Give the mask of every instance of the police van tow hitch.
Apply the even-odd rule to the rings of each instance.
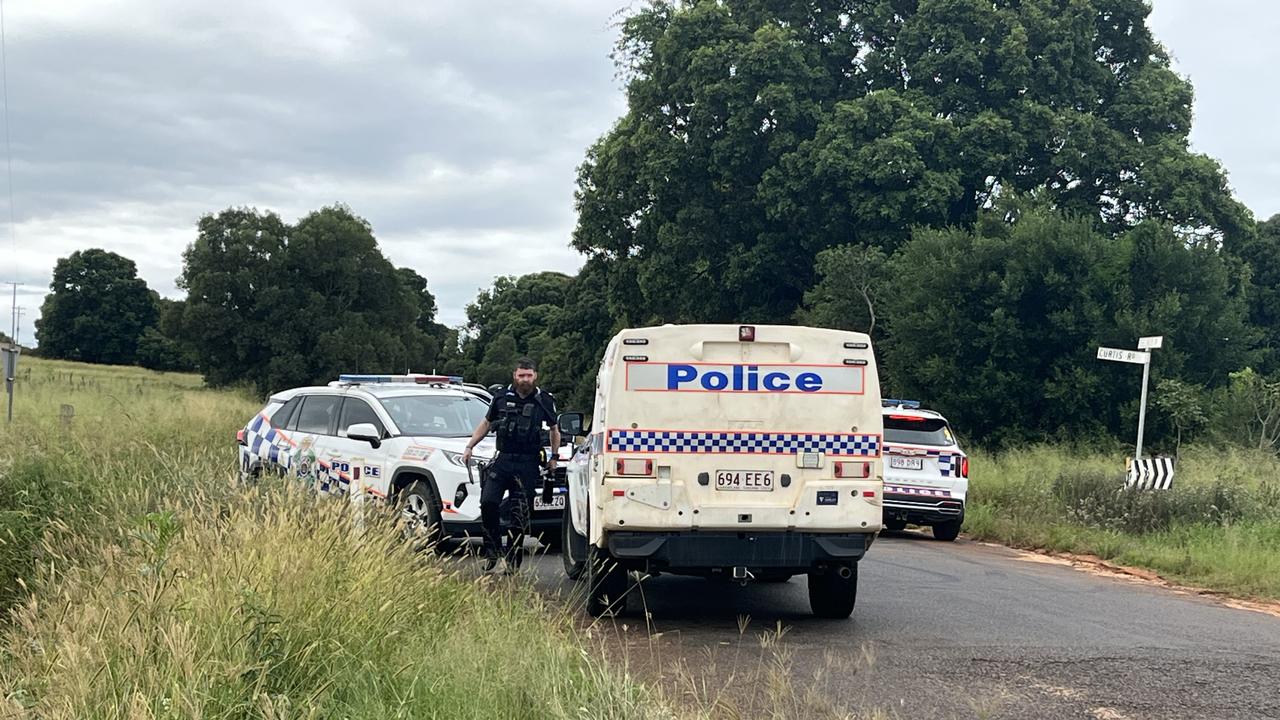
[[[756,577],[744,566],[736,566],[732,568],[732,578],[735,580],[740,581],[744,587],[748,582]]]

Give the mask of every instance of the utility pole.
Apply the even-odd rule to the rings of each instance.
[[[20,346],[19,338],[21,327],[21,319],[24,313],[25,309],[22,305],[16,308],[17,320],[14,329],[14,333],[13,340],[14,344]]]
[[[11,318],[11,330],[10,337],[12,338],[16,336],[17,328],[17,288],[24,284],[17,282],[6,282],[13,287]]]

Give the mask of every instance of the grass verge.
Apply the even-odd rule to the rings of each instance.
[[[1000,454],[974,453],[964,531],[973,537],[1019,547],[1093,555],[1121,564],[1150,569],[1171,580],[1249,598],[1280,600],[1280,463],[1272,454],[1229,448],[1194,446],[1183,450],[1171,491],[1133,491],[1123,489],[1123,466],[1119,455],[1041,445]]]

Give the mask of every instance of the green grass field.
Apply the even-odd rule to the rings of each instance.
[[[1065,450],[1057,447],[1037,446],[994,455],[980,452],[972,456],[970,493],[964,531],[973,537],[1023,547],[1095,555],[1117,563],[1151,569],[1171,580],[1251,598],[1280,599],[1280,461],[1272,454],[1233,448],[1194,446],[1183,449],[1171,491],[1123,491],[1123,451],[1111,454]]]
[[[0,512],[4,601],[14,607],[1,644],[2,717],[42,718],[635,718],[672,716],[667,703],[652,690],[609,669],[583,646],[571,612],[550,612],[534,592],[517,583],[495,585],[459,575],[460,564],[406,551],[385,523],[369,522],[363,534],[355,533],[348,506],[276,487],[253,490],[236,487],[234,433],[260,405],[245,394],[201,389],[197,377],[22,359],[14,422],[0,445]],[[69,428],[58,417],[64,402],[76,406]]]

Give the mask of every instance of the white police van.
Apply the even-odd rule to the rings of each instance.
[[[891,531],[903,530],[908,523],[930,526],[936,540],[955,541],[963,522],[968,485],[969,463],[967,455],[961,450],[948,422],[940,413],[921,408],[918,401],[886,399],[883,403],[885,447],[884,526]]]
[[[876,362],[867,334],[795,326],[669,325],[623,330],[610,341],[599,370],[591,429],[569,464],[570,499],[564,522],[563,558],[568,575],[588,578],[587,610],[595,616],[624,607],[629,571],[777,581],[806,573],[812,612],[823,617],[848,617],[855,605],[858,563],[882,524],[881,405]],[[581,435],[581,415],[564,414],[561,432]]]
[[[412,374],[408,375],[343,375],[326,386],[296,388],[273,395],[263,409],[237,434],[242,480],[265,474],[280,474],[298,479],[321,493],[360,501],[369,498],[394,502],[402,511],[405,528],[424,544],[438,541],[443,535],[480,537],[479,475],[474,466],[497,453],[492,437],[484,439],[475,449],[470,474],[461,456],[472,433],[487,411],[491,398],[485,389],[462,384],[459,377]],[[536,494],[534,512],[535,533],[543,524],[557,536],[567,490],[560,485],[548,499]]]

